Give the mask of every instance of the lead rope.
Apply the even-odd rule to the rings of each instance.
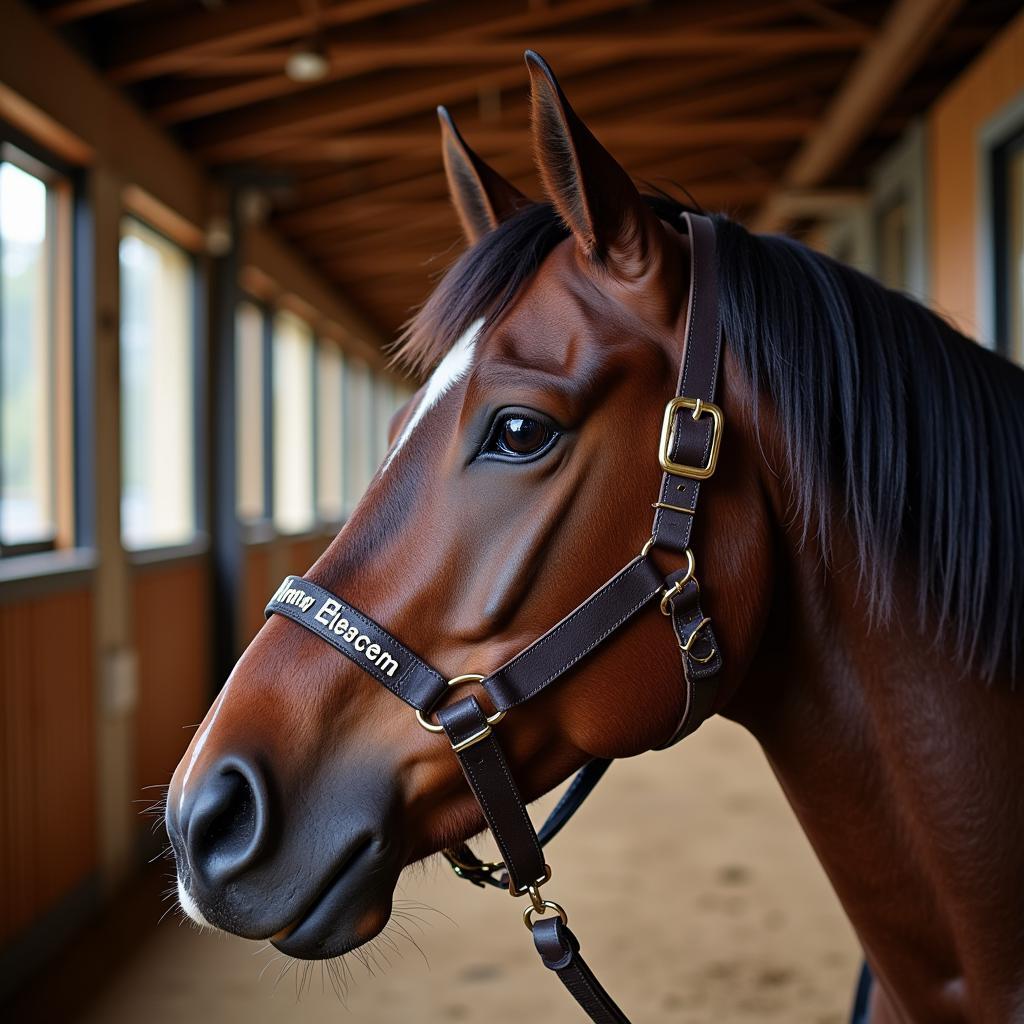
[[[266,615],[280,614],[311,630],[412,707],[421,726],[434,733],[445,733],[499,848],[501,862],[483,863],[465,846],[444,852],[457,875],[475,884],[506,887],[513,896],[530,898],[522,916],[545,966],[554,971],[594,1024],[629,1024],[626,1018],[584,962],[564,908],[541,893],[551,876],[542,848],[571,818],[609,765],[595,760],[581,770],[537,836],[493,730],[508,711],[542,692],[657,598],[662,613],[670,619],[682,656],[687,691],[683,715],[664,747],[692,733],[715,709],[721,654],[708,617],[702,611],[694,556],[689,544],[701,482],[714,474],[720,448],[724,416],[713,402],[721,348],[714,227],[705,216],[685,214],[691,245],[691,275],[684,355],[675,397],[666,405],[658,456],[664,474],[650,538],[638,556],[545,634],[489,676],[467,675],[446,679],[373,620],[336,595],[304,577],[287,577],[267,606]],[[471,695],[437,711],[438,725],[427,718],[449,687],[478,681],[496,708],[489,717]],[[664,577],[649,554],[654,547],[685,557],[686,566]]]

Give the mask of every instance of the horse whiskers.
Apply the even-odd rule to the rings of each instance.
[[[261,970],[258,977],[258,981],[262,981],[263,977],[268,969],[273,965],[286,958],[284,953],[278,953],[268,961]]]
[[[273,986],[273,990],[275,994],[280,983],[290,970],[295,967],[298,961],[289,957],[286,958],[286,962],[278,974]]]
[[[421,946],[419,944],[400,921],[395,921],[393,918],[388,927],[393,927],[399,934],[403,938],[415,948],[429,970],[430,965],[429,960]]]
[[[161,859],[170,859],[173,855],[172,847],[168,844],[155,855],[147,861],[148,864],[152,864]]]
[[[181,917],[185,916],[178,903],[174,902],[167,906],[157,921],[157,927],[159,927],[168,916],[177,912]],[[165,901],[168,897],[164,897]]]
[[[401,939],[414,948],[429,970],[430,964],[428,956],[406,926],[406,922],[424,932],[426,923],[402,905],[446,915],[433,908],[411,900],[397,901],[390,920],[380,934],[362,946],[335,957],[320,961],[322,993],[326,994],[328,984],[339,1002],[348,1010],[348,996],[356,980],[351,968],[351,959],[358,961],[368,976],[375,978],[394,965],[393,957],[404,958]],[[294,968],[295,997],[298,1002],[310,991],[315,961],[300,961],[276,950],[274,954],[261,968],[258,977],[261,982],[271,965],[281,965],[273,984],[274,992]],[[267,942],[251,953],[254,958],[274,949],[272,942]],[[180,909],[174,904],[164,914]],[[170,889],[168,895],[176,894],[176,889]]]
[[[458,923],[446,913],[438,908],[417,901],[405,900],[396,900],[393,904],[393,916],[397,914],[409,917],[416,917],[410,912],[419,911],[435,914],[444,919],[451,924],[457,927]],[[423,919],[415,918],[417,920]]]

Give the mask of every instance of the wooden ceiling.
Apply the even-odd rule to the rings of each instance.
[[[469,143],[528,194],[538,195],[528,135],[528,84],[521,52],[531,46],[549,59],[575,107],[638,181],[684,186],[702,205],[756,221],[798,185],[822,205],[862,184],[868,166],[1020,7],[1018,0],[904,0],[893,4],[856,0],[699,0],[210,0],[36,0],[34,6],[104,73],[215,173],[258,175],[283,184],[270,189],[272,223],[390,337],[463,245],[446,197],[434,107],[447,104]],[[284,73],[289,54],[314,44],[328,57],[327,74],[315,83],[296,83]],[[831,144],[832,131],[851,138],[816,163],[812,149]],[[896,7],[910,18],[902,27],[892,25]]]

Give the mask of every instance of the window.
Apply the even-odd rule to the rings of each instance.
[[[281,533],[299,533],[307,531],[314,525],[313,391],[314,347],[312,332],[306,323],[291,313],[281,312],[275,316],[273,335],[273,517],[275,526]]]
[[[375,400],[375,462],[378,466],[388,451],[388,428],[391,417],[397,406],[395,388],[390,378],[380,375],[376,377]]]
[[[70,192],[67,182],[49,168],[11,146],[0,149],[0,345],[0,554],[14,554],[72,543],[70,336]]]
[[[997,148],[992,165],[994,176],[993,198],[995,254],[995,332],[999,350],[1019,363],[1024,364],[1024,130]]]
[[[120,250],[121,292],[121,346],[122,536],[126,548],[149,548],[189,542],[196,533],[195,456],[195,335],[192,260],[182,248],[130,217],[122,222]]]
[[[345,386],[345,446],[349,457],[345,461],[345,502],[347,510],[351,510],[358,502],[368,485],[376,465],[375,452],[373,445],[373,421],[372,380],[369,368],[365,362],[355,359],[346,361]]]
[[[236,502],[238,518],[243,521],[261,520],[266,517],[265,488],[265,415],[264,316],[262,310],[253,302],[247,300],[239,303],[236,313],[235,333],[236,429]]]
[[[908,288],[909,245],[907,217],[908,213],[906,201],[900,198],[884,206],[878,213],[876,224],[878,244],[878,278],[883,284],[892,289],[902,291]]]
[[[872,270],[877,278],[888,287],[923,300],[928,296],[927,215],[926,189],[928,176],[928,147],[923,123],[915,122],[908,129],[901,140],[891,147],[874,168],[870,177],[869,220],[871,234],[874,240]]]
[[[334,342],[323,340],[317,347],[317,506],[318,518],[325,523],[339,523],[344,516],[343,445],[344,429],[344,407],[343,403],[344,369],[342,352]]]

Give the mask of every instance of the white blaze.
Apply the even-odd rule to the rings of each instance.
[[[455,343],[431,375],[422,398],[393,445],[381,467],[380,474],[384,473],[428,411],[435,406],[448,391],[466,375],[472,362],[476,340],[484,322],[482,318],[474,322]],[[216,701],[207,725],[196,739],[182,783],[179,798],[179,815],[182,808],[188,783],[194,767],[222,708],[231,680],[230,676]],[[180,906],[191,919],[202,926],[210,926],[178,877],[177,883]]]
[[[426,386],[425,393],[392,447],[381,467],[380,474],[384,473],[428,411],[437,404],[447,391],[466,375],[472,362],[475,343],[484,322],[482,318],[474,322],[455,343],[433,372]]]

